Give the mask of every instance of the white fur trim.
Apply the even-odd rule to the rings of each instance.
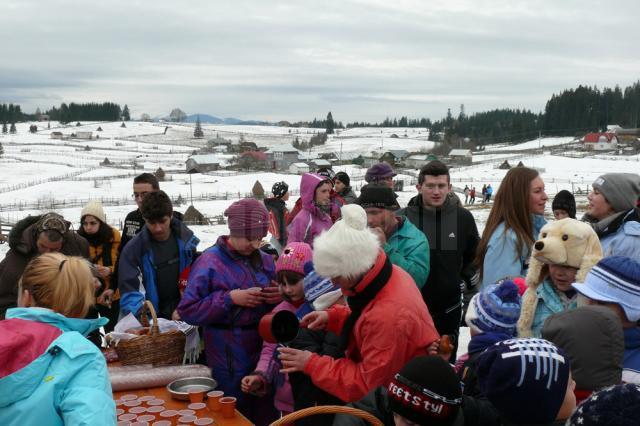
[[[367,228],[367,221],[366,212],[359,205],[352,204],[341,207],[342,219],[337,222],[328,230],[319,235],[314,241],[314,248],[313,261],[315,270],[319,275],[330,278],[337,277],[354,278],[367,272],[374,264],[380,248],[379,240],[373,232]]]
[[[328,309],[329,307],[333,305],[339,300],[343,297],[342,290],[333,290],[335,291],[328,292],[318,297],[312,304],[315,310],[319,311]]]

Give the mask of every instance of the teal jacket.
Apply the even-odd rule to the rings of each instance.
[[[35,308],[15,308],[7,310],[6,319],[0,322],[0,425],[7,426],[37,425],[58,426],[66,425],[97,426],[116,424],[115,407],[105,359],[97,347],[83,336],[107,323],[106,317],[92,320],[69,318],[47,309]]]
[[[399,266],[411,275],[420,290],[424,286],[429,275],[430,268],[429,253],[429,245],[424,233],[403,216],[399,216],[400,222],[400,226],[396,231],[388,240],[384,247],[385,252],[392,264]]]
[[[515,232],[511,229],[505,230],[504,221],[498,225],[490,238],[484,260],[481,288],[483,288],[505,278],[512,277],[525,277],[527,272],[530,254],[530,247],[523,247],[520,253],[516,253],[517,239]],[[542,215],[533,215],[533,222],[534,228],[532,238],[535,241],[538,237],[540,230],[547,222]]]
[[[542,328],[546,319],[553,314],[577,308],[577,295],[570,299],[560,295],[556,290],[552,282],[548,278],[536,289],[538,301],[532,324],[532,329],[533,337],[540,338]]]

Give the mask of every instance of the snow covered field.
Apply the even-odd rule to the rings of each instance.
[[[38,123],[40,132],[32,135],[28,131],[29,123],[17,124],[18,135],[0,135],[5,154],[0,157],[0,221],[13,223],[29,214],[38,214],[48,210],[12,206],[63,200],[116,199],[128,204],[105,206],[108,223],[119,227],[127,213],[136,207],[131,196],[133,176],[144,171],[152,172],[161,167],[166,170],[184,170],[184,162],[193,150],[202,146],[215,135],[234,140],[243,137],[250,141],[269,146],[292,142],[296,136],[302,141],[308,140],[319,129],[255,126],[203,125],[206,139],[192,139],[193,124],[127,122],[125,129],[118,123],[85,123],[81,126],[60,127],[54,122],[50,130]],[[540,170],[550,196],[563,189],[584,192],[577,198],[579,212],[584,210],[587,192],[594,179],[601,174],[611,172],[639,172],[640,156],[621,157],[601,156],[594,158],[569,158],[546,153],[541,155],[497,154],[475,156],[488,162],[452,169],[451,174],[453,186],[459,191],[466,185],[475,186],[477,190],[489,182],[497,191],[506,171],[496,167],[506,159],[514,166],[520,160],[526,165]],[[193,195],[196,199],[206,194],[226,195],[227,200],[194,201],[195,207],[208,217],[221,215],[232,201],[248,194],[256,181],[260,182],[267,193],[276,181],[285,180],[293,193],[288,205],[293,206],[299,190],[300,176],[264,172],[224,176],[201,174],[191,175]],[[312,152],[345,152],[364,153],[394,149],[425,152],[433,147],[433,143],[427,141],[428,129],[372,128],[358,128],[341,131],[330,138],[325,145],[313,148]],[[175,209],[185,211],[190,197],[189,175],[169,172],[167,181],[161,183],[161,188],[174,198],[180,197],[186,202]],[[201,250],[213,244],[219,235],[226,233],[226,225],[193,226],[202,243],[198,246]],[[514,151],[565,144],[572,138],[544,138],[497,149]],[[66,134],[81,131],[90,131],[101,136],[98,140],[51,140],[49,134],[58,130]],[[364,170],[356,166],[338,166],[335,171],[344,170],[352,176],[352,185],[358,189],[363,183]],[[399,202],[403,207],[416,192],[409,174],[397,177],[406,181],[404,191],[399,193]],[[78,228],[82,206],[55,209]],[[489,211],[488,206],[476,205],[471,209],[481,233]],[[138,163],[138,169],[98,167],[105,156],[115,163]],[[0,248],[0,259],[9,248],[4,243]],[[64,180],[45,181],[52,178],[60,178],[71,176]],[[464,328],[463,347],[468,338]],[[90,151],[82,150],[89,145]]]

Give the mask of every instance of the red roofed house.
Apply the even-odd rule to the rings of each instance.
[[[604,132],[602,133],[590,133],[584,136],[582,141],[586,150],[602,151],[615,149],[617,148],[618,140],[616,134],[608,132]]]

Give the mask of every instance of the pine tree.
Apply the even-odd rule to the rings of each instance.
[[[122,112],[122,119],[125,121],[130,121],[130,114],[129,109],[127,104],[126,103]]]
[[[203,131],[201,127],[201,123],[198,114],[197,118],[194,131],[193,136],[197,138],[202,138],[204,135]]]
[[[2,128],[2,132],[3,134],[7,134],[8,130],[7,126],[7,122],[5,121],[4,120]]]
[[[10,127],[9,132],[12,134],[16,134],[17,130],[15,125],[16,124],[12,122]]]
[[[335,125],[331,112],[328,112],[326,122],[326,134],[332,134],[334,133]]]

